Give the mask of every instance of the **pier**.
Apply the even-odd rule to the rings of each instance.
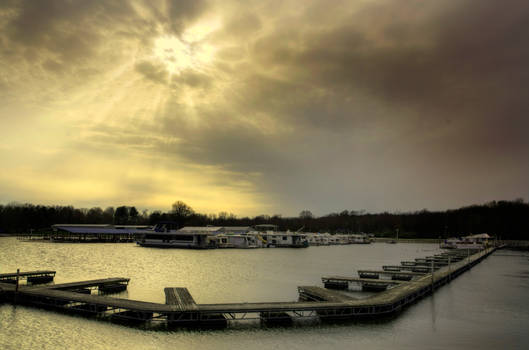
[[[164,288],[166,304],[139,301],[110,297],[106,295],[126,289],[129,278],[114,278],[50,285],[35,285],[27,284],[18,286],[4,282],[14,274],[4,274],[5,278],[0,283],[0,298],[8,302],[64,311],[132,325],[147,325],[162,324],[171,328],[224,328],[233,322],[256,321],[265,326],[284,326],[293,324],[298,319],[317,319],[321,321],[353,320],[364,318],[374,318],[398,312],[403,308],[432,293],[438,288],[474,266],[493,252],[495,247],[479,251],[453,251],[441,254],[440,258],[450,260],[450,264],[443,266],[422,266],[426,271],[416,272],[412,271],[366,270],[357,271],[360,277],[323,276],[322,281],[327,288],[315,286],[298,286],[299,301],[287,302],[204,304],[197,304],[187,289],[182,287]],[[362,289],[379,291],[373,295],[364,299],[356,299],[332,288],[347,290],[350,284],[360,285]],[[32,273],[24,273],[29,277]]]
[[[409,283],[408,282],[396,279],[389,279],[367,278],[361,278],[338,276],[322,276],[322,281],[325,287],[329,289],[341,289],[345,290],[349,289],[351,284],[356,284],[360,286],[362,290],[371,291],[380,291],[385,290],[389,287],[391,287],[405,283]]]
[[[358,270],[358,273],[361,278],[379,278],[388,277],[392,279],[399,279],[395,277],[403,276],[405,280],[417,276],[422,276],[426,274],[425,272],[420,272],[398,271],[375,270]]]
[[[36,284],[47,283],[53,281],[56,271],[44,270],[42,271],[35,271],[8,273],[0,274],[0,283],[4,283],[15,284],[18,282],[16,281],[26,280],[27,283]]]

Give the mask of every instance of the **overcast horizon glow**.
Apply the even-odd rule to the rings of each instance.
[[[0,205],[13,201],[82,207],[126,205],[166,211],[179,199],[201,213],[231,212],[240,216],[261,214],[294,216],[306,208],[318,216],[347,209],[374,212],[448,209],[495,200],[529,199],[529,44],[529,2],[518,0],[502,3],[494,0],[398,1],[381,0],[235,1],[180,0],[176,1],[15,1],[0,3]]]

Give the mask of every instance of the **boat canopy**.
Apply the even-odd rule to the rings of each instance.
[[[489,239],[492,237],[486,233],[481,233],[483,234],[477,234],[464,237],[464,238],[471,239]]]

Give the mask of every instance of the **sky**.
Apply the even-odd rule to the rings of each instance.
[[[344,210],[389,211],[441,210],[496,200],[529,199],[529,3],[525,0],[349,0],[263,0],[93,1],[70,0],[14,1],[0,1],[0,205],[12,202],[83,207],[133,205],[139,208],[167,211],[179,199],[201,213],[231,212],[239,216],[261,214],[295,216],[307,208],[317,216]]]

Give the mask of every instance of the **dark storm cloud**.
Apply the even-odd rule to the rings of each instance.
[[[207,1],[202,0],[192,1],[168,0],[165,4],[167,8],[167,16],[165,17],[165,21],[170,27],[173,33],[180,34],[187,24],[193,19],[202,13],[207,7]]]
[[[190,23],[205,10],[206,1],[183,1],[175,0],[143,1],[133,2],[124,0],[110,1],[75,1],[53,0],[39,1],[24,0],[10,2],[2,9],[10,19],[6,25],[5,34],[9,40],[10,44],[23,47],[25,51],[25,57],[29,59],[38,54],[34,51],[44,50],[57,55],[64,63],[70,65],[98,54],[98,47],[105,41],[118,40],[119,36],[126,37],[134,37],[140,41],[149,42],[157,33],[157,24],[170,29],[175,34],[180,34],[185,25]]]
[[[495,199],[528,196],[529,113],[529,5],[528,1],[466,0],[427,1],[411,0],[361,2],[351,1],[250,1],[246,2],[182,1],[49,1],[3,2],[0,40],[2,60],[12,62],[22,59],[37,64],[50,74],[81,77],[132,62],[134,72],[144,78],[137,81],[157,83],[155,91],[164,91],[164,108],[157,106],[152,124],[123,122],[117,130],[106,126],[94,128],[84,142],[103,148],[115,145],[171,159],[184,159],[189,163],[217,167],[240,174],[262,173],[261,182],[254,184],[289,215],[307,208],[318,214],[341,209],[393,210],[450,207]],[[205,70],[191,66],[171,76],[165,63],[152,58],[152,41],[163,34],[181,36],[198,17],[211,13],[220,17],[220,27],[199,41],[215,48],[213,61]]]
[[[340,98],[349,93],[351,97],[366,95],[378,98],[381,103],[409,107],[424,114],[426,118],[439,118],[441,113],[459,113],[465,117],[481,119],[481,113],[496,113],[504,108],[512,109],[512,102],[521,107],[520,103],[527,97],[529,45],[522,45],[529,32],[528,17],[529,3],[521,1],[511,2],[507,5],[492,1],[471,1],[461,2],[454,8],[436,9],[422,18],[419,9],[424,6],[422,1],[385,2],[384,12],[417,14],[416,23],[408,23],[408,18],[379,16],[380,6],[368,7],[352,15],[345,23],[331,24],[327,30],[313,31],[302,25],[275,32],[257,41],[254,47],[254,57],[269,69],[277,69],[286,74],[285,80],[293,81],[306,89],[317,88],[336,94]],[[369,25],[364,25],[364,18],[369,18]],[[293,96],[298,95],[293,88]],[[345,114],[344,119],[351,117]]]
[[[334,202],[346,204],[349,199],[326,182],[342,183],[345,177],[370,189],[372,208],[398,208],[445,207],[502,197],[516,196],[516,187],[527,197],[527,181],[518,175],[523,172],[529,178],[527,167],[521,166],[529,154],[529,121],[527,117],[529,93],[529,46],[523,43],[529,35],[529,2],[516,1],[503,4],[496,1],[452,1],[445,4],[417,1],[387,2],[366,6],[346,17],[312,26],[303,16],[313,16],[315,12],[308,8],[295,22],[275,21],[279,26],[250,42],[252,66],[242,63],[232,68],[239,73],[235,93],[225,93],[231,102],[225,113],[257,119],[264,115],[281,123],[285,129],[292,128],[294,134],[270,135],[257,130],[231,129],[214,119],[207,119],[216,126],[204,131],[201,139],[192,138],[193,152],[180,148],[181,153],[194,160],[229,165],[253,164],[247,160],[262,159],[261,168],[268,168],[265,186],[275,193],[285,193],[290,196],[312,190],[326,198],[335,191]],[[308,164],[327,169],[340,168],[342,174],[321,170],[305,173]],[[346,183],[342,184],[358,195],[363,187]],[[423,189],[424,193],[414,190],[397,196],[398,188]],[[343,138],[341,145],[328,144],[333,137]],[[305,154],[294,152],[300,143],[304,145]],[[428,196],[439,197],[435,205],[426,200]],[[330,6],[328,12],[338,14],[341,9]],[[508,183],[510,178],[516,183],[503,187],[497,184]],[[384,173],[387,167],[394,168],[390,174]],[[244,145],[244,149],[235,150],[237,144]],[[361,148],[366,154],[357,154]]]
[[[101,28],[97,27],[105,21],[111,19],[117,23],[134,14],[127,1],[118,2],[90,1],[71,1],[52,0],[48,1],[20,1],[15,8],[16,14],[8,24],[6,32],[9,37],[11,43],[25,47],[32,51],[43,49],[57,54],[62,60],[70,62],[92,55],[97,46],[102,38]]]

